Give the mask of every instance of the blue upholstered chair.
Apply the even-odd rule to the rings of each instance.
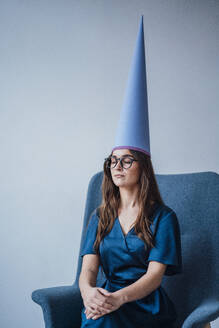
[[[214,320],[219,317],[219,175],[213,172],[201,172],[199,173],[165,175],[156,175],[156,177],[164,202],[176,212],[179,221],[181,233],[183,268],[183,273],[173,276],[163,276],[162,285],[170,297],[175,302],[178,315],[178,319],[176,323],[176,328],[205,328],[206,324]],[[45,324],[45,328],[80,328],[82,300],[78,286],[78,282],[81,269],[82,259],[80,255],[84,236],[85,228],[91,213],[101,202],[101,186],[103,175],[102,171],[93,176],[89,182],[83,226],[83,231],[81,240],[76,279],[73,285],[39,289],[32,292],[32,300],[42,307]],[[97,280],[97,286],[101,286],[104,282],[105,277],[99,269]]]

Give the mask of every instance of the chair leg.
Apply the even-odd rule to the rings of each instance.
[[[210,323],[208,323],[202,328],[211,328],[211,327]]]

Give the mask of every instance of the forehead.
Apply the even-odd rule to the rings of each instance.
[[[129,149],[117,149],[113,151],[112,156],[120,157],[126,155],[131,155],[132,157],[131,151],[130,153]]]

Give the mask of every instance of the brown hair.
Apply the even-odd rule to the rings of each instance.
[[[154,247],[153,237],[150,230],[150,226],[151,222],[150,218],[153,213],[154,206],[164,204],[159,191],[154,172],[150,156],[147,155],[142,152],[130,149],[131,154],[139,161],[140,174],[139,181],[139,188],[138,197],[140,209],[134,227],[136,235],[145,242],[148,247]],[[119,188],[114,183],[112,179],[110,168],[107,167],[107,161],[105,161],[103,166],[104,170],[104,174],[102,184],[102,203],[97,209],[99,220],[96,239],[94,245],[95,250],[99,255],[99,246],[101,241],[111,230],[118,214],[118,210],[120,202],[120,195]]]

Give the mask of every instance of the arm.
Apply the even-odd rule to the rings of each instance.
[[[147,272],[140,278],[135,282],[130,285],[115,292],[113,293],[123,300],[122,301],[122,303],[125,303],[140,299],[150,294],[150,293],[158,288],[162,281],[162,278],[166,268],[166,264],[161,263],[156,261],[150,261],[149,264]]]
[[[162,280],[162,277],[166,269],[166,264],[161,263],[156,261],[150,261],[149,263],[147,272],[140,278],[135,282],[128,286],[111,293],[108,300],[113,304],[112,310],[108,312],[110,312],[115,310],[121,306],[125,303],[133,301],[144,297],[148,295],[159,286]],[[95,313],[88,316],[95,320],[105,314],[98,314]]]
[[[81,273],[79,279],[79,287],[83,301],[85,309],[86,317],[89,318],[88,316],[98,313],[102,313],[104,314],[111,310],[112,306],[111,304],[107,302],[107,297],[108,291],[106,291],[106,295],[104,295],[100,292],[99,287],[96,287],[96,281],[99,268],[100,258],[99,260],[99,255],[95,254],[85,254],[83,257],[82,268]]]
[[[92,288],[96,286],[96,282],[99,266],[99,256],[94,254],[87,254],[83,256],[82,267],[79,279],[79,288],[81,292],[82,297],[83,299],[85,295],[89,288]]]

